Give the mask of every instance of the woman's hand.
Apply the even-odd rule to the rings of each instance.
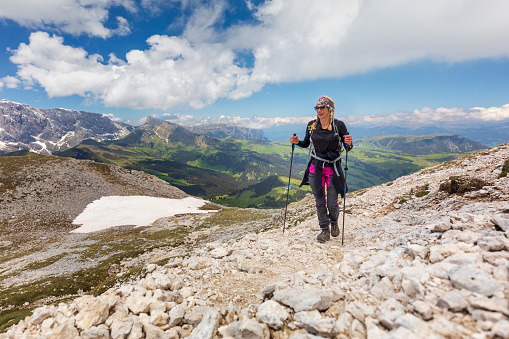
[[[347,145],[352,145],[353,140],[351,135],[344,135],[344,143],[349,144]]]
[[[290,142],[293,144],[297,144],[299,143],[299,139],[298,136],[295,135],[290,138]]]

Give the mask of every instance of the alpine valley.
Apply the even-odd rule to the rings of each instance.
[[[285,205],[291,154],[291,148],[288,142],[270,142],[265,139],[262,131],[230,125],[220,124],[195,127],[186,127],[148,117],[142,126],[136,127],[117,123],[100,114],[75,111],[64,109],[39,109],[6,100],[0,100],[0,153],[6,153],[24,150],[41,154],[53,154],[58,156],[92,160],[101,163],[113,164],[129,169],[140,170],[158,177],[189,194],[228,206],[268,208],[279,208]],[[416,136],[404,136],[400,135],[354,138],[354,150],[349,153],[348,164],[348,188],[353,191],[388,182],[423,168],[456,158],[461,154],[486,148],[479,143],[454,134],[431,134]],[[294,153],[289,201],[299,201],[309,190],[308,186],[298,187],[308,160],[308,150],[296,148]]]

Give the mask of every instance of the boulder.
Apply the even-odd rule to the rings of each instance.
[[[322,337],[331,338],[335,336],[336,327],[336,323],[335,319],[322,317],[318,309],[313,311],[305,311],[296,313],[294,317],[295,321],[301,324],[304,329],[313,334],[318,335]]]
[[[332,305],[333,295],[332,291],[327,289],[319,289],[315,288],[307,289],[294,289],[290,288],[288,289],[278,290],[274,292],[274,299],[284,305],[291,307],[296,312],[317,310],[321,311],[325,311]]]
[[[258,306],[256,315],[258,319],[262,322],[266,324],[271,328],[275,330],[279,330],[283,327],[284,323],[288,318],[289,314],[284,307],[277,302],[272,300],[267,300]]]
[[[145,313],[149,312],[150,308],[150,306],[153,301],[150,297],[145,297],[143,292],[139,291],[141,292],[135,292],[125,299],[125,303],[126,305],[133,314],[137,315],[141,313]]]
[[[191,325],[195,327],[201,322],[204,315],[210,312],[216,311],[214,310],[216,309],[206,306],[195,306],[186,312],[184,318],[184,322]]]
[[[189,337],[191,339],[201,339],[212,338],[219,324],[220,318],[219,312],[215,309],[211,309],[204,314],[201,321],[198,326],[194,329]]]
[[[171,327],[179,325],[182,321],[184,317],[186,310],[186,305],[187,304],[183,303],[172,308],[169,313],[169,320],[168,324],[170,328]]]
[[[109,316],[109,312],[111,308],[116,302],[116,298],[112,296],[107,295],[103,295],[103,296],[96,298],[92,296],[85,296],[76,301],[76,303],[80,310],[76,317],[76,323],[79,329],[85,330],[93,326],[99,325],[103,323],[107,320]]]
[[[463,264],[451,269],[449,273],[449,278],[455,288],[464,288],[470,291],[482,294],[489,297],[498,292],[503,290],[502,284],[493,278],[494,277],[484,270],[480,268],[480,265],[470,264]]]
[[[446,308],[454,312],[459,312],[465,310],[468,306],[468,304],[464,297],[458,292],[454,291],[451,291],[441,296],[437,302],[437,306],[444,308]]]
[[[251,318],[243,318],[242,320],[238,321],[226,326],[221,327],[219,331],[224,338],[238,338],[261,339],[270,339],[270,330],[266,324],[262,324]]]
[[[490,221],[497,226],[503,231],[505,232],[509,230],[509,213],[499,213],[493,215]]]
[[[82,339],[110,339],[110,333],[109,329],[106,325],[102,324],[98,326],[93,326],[88,329],[81,332],[80,334]]]

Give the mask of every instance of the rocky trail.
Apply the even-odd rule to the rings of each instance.
[[[234,237],[223,236],[183,253],[171,248],[158,256],[171,258],[159,264],[147,264],[137,278],[122,282],[98,295],[83,295],[68,302],[39,307],[29,316],[3,333],[0,338],[309,338],[509,338],[509,177],[501,175],[509,170],[509,143],[482,152],[426,169],[386,184],[348,194],[344,247],[339,236],[323,244],[316,243],[318,229],[313,200],[310,196],[289,206],[286,232],[271,225],[282,225],[283,212],[277,210],[266,223],[266,230],[260,232],[259,221],[237,225],[240,230],[245,224],[245,235]],[[170,220],[158,220],[153,227],[166,227],[171,223],[205,223],[210,216],[183,216]],[[192,235],[200,239],[199,230]]]

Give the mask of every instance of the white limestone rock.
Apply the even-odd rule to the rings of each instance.
[[[269,328],[266,324],[262,324],[255,320],[251,318],[245,318],[239,321],[238,321],[226,326],[219,328],[219,331],[224,338],[241,338],[264,339],[270,339],[270,332]]]
[[[195,327],[201,322],[204,315],[210,312],[216,311],[212,308],[207,306],[195,306],[186,312],[184,318],[184,322],[191,325]]]
[[[75,301],[80,310],[76,317],[76,323],[79,329],[85,330],[93,326],[99,325],[103,323],[107,320],[109,316],[109,312],[111,308],[116,302],[116,298],[108,295],[104,295],[96,298],[92,296],[85,296]]]
[[[498,292],[503,290],[502,284],[493,278],[494,277],[484,270],[480,268],[480,265],[472,264],[463,264],[450,270],[449,274],[449,278],[454,286],[459,289],[464,288],[473,292],[479,293],[489,297]]]
[[[479,295],[475,295],[477,296],[472,296],[468,298],[468,302],[470,306],[478,309],[482,309],[490,311],[502,313],[509,317],[509,300],[503,298],[493,297],[489,298]]]
[[[422,259],[426,259],[427,255],[428,257],[429,250],[427,247],[415,244],[412,244],[405,248],[405,253],[407,253],[414,258],[416,257],[420,257]]]
[[[427,321],[432,319],[433,318],[433,314],[431,306],[427,303],[423,301],[419,300],[415,300],[412,305],[414,309],[415,312],[420,315],[422,319]]]
[[[505,319],[501,319],[503,320],[499,320],[492,328],[492,332],[497,336],[501,338],[509,338],[509,321]]]
[[[328,309],[332,304],[333,294],[331,290],[319,289],[314,288],[310,289],[294,289],[290,288],[288,289],[278,290],[274,292],[274,299],[284,305],[291,307],[296,312],[317,310],[324,311]]]
[[[300,323],[304,329],[313,334],[329,338],[334,337],[336,329],[336,324],[335,319],[322,317],[318,309],[313,311],[309,311],[297,312],[294,317],[296,321]]]
[[[147,297],[146,298],[144,293],[139,291],[135,291],[137,292],[133,292],[130,296],[126,298],[125,303],[126,305],[133,314],[138,315],[141,313],[145,313],[149,312],[150,308],[150,304],[154,301],[151,298]]]
[[[212,338],[218,327],[220,319],[220,315],[218,311],[214,309],[210,309],[209,311],[204,314],[201,321],[198,326],[194,329],[189,337],[191,339],[197,339]]]
[[[106,325],[102,324],[98,326],[93,326],[88,329],[81,332],[80,335],[83,339],[110,339],[110,333],[109,329]]]
[[[187,306],[184,302],[172,308],[169,313],[169,320],[168,325],[171,327],[176,326],[180,324],[184,318]]]
[[[458,292],[454,291],[453,291],[446,293],[442,296],[441,296],[437,302],[437,306],[448,309],[454,312],[460,312],[464,310],[468,307],[468,304],[464,297]]]
[[[42,307],[35,310],[30,318],[30,323],[34,325],[40,325],[45,320],[56,315],[56,310],[46,305]]]
[[[423,300],[425,295],[425,290],[424,286],[420,283],[420,281],[414,278],[405,278],[402,283],[402,288],[405,294],[411,298],[421,300]]]
[[[498,213],[493,215],[490,221],[496,225],[505,232],[509,230],[509,213]]]
[[[284,307],[277,302],[273,300],[267,300],[258,306],[256,316],[258,320],[266,324],[271,328],[275,330],[279,330],[283,327],[284,323],[288,318],[289,314]]]
[[[167,335],[166,334],[163,330],[156,326],[151,324],[148,324],[144,323],[143,326],[143,331],[145,332],[146,338],[157,339],[167,339]]]
[[[210,252],[212,258],[216,259],[220,259],[225,257],[231,254],[233,250],[229,250],[223,247],[218,247],[216,248]]]
[[[391,281],[388,277],[384,277],[377,283],[370,290],[371,294],[382,300],[392,298],[396,296],[396,294],[394,290],[394,286]]]

